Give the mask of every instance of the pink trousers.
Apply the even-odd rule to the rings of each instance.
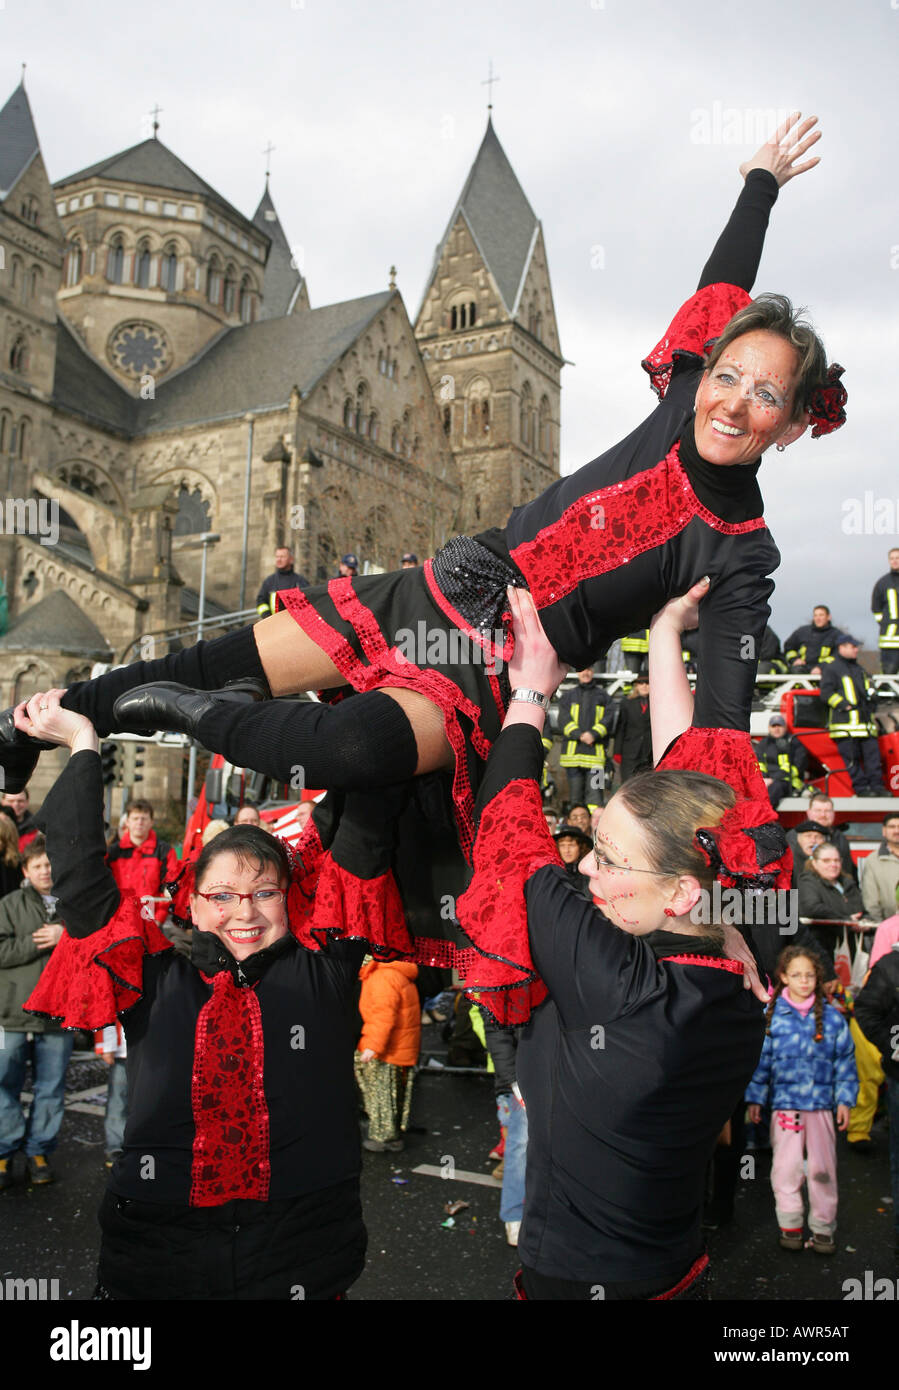
[[[838,1200],[834,1119],[830,1111],[775,1111],[772,1116],[771,1135],[773,1154],[771,1177],[778,1223],[782,1229],[795,1229],[804,1226],[803,1179],[803,1155],[807,1154],[807,1179],[809,1206],[808,1225],[812,1232],[831,1236],[835,1228]]]

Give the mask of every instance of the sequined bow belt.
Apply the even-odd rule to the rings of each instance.
[[[469,536],[456,536],[438,551],[433,560],[433,577],[440,591],[471,628],[484,635],[492,634],[502,627],[501,616],[507,602],[506,590],[510,585],[526,587],[521,572]]]

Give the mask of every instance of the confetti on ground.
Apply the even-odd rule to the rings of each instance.
[[[454,1218],[450,1216],[444,1221],[441,1224],[442,1227],[447,1229],[455,1227],[455,1222]]]
[[[470,1204],[462,1200],[456,1200],[445,1204],[444,1209],[445,1213],[450,1216],[454,1216],[463,1210],[468,1209]]]
[[[391,1178],[391,1182],[396,1185],[407,1185],[409,1180],[401,1177],[395,1176]]]

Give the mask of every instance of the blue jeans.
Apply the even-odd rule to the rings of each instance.
[[[125,1125],[127,1117],[127,1084],[126,1063],[124,1058],[116,1058],[109,1067],[107,1101],[105,1115],[105,1151],[107,1155],[122,1150]]]
[[[522,1217],[525,1188],[525,1167],[528,1131],[526,1111],[512,1093],[505,1093],[497,1097],[497,1112],[500,1125],[506,1127],[506,1134],[503,1164],[503,1175],[500,1208],[500,1219],[505,1222],[520,1221]]]
[[[889,1148],[894,1220],[897,1240],[899,1240],[899,1079],[890,1076],[886,1078],[886,1090],[889,1130]]]
[[[7,1158],[22,1148],[27,1156],[48,1155],[56,1148],[56,1138],[63,1118],[66,1071],[74,1042],[74,1033],[56,1032],[29,1034],[5,1030],[0,1050],[0,1158]],[[27,1122],[20,1102],[29,1050],[33,1047],[33,1097]]]

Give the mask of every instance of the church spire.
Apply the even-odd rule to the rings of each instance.
[[[265,269],[261,319],[280,318],[292,312],[305,287],[301,266],[302,250],[289,243],[272,200],[269,188],[270,171],[267,162],[265,190],[253,217],[253,223],[271,239],[271,246]],[[265,154],[270,154],[274,147],[270,145]]]

